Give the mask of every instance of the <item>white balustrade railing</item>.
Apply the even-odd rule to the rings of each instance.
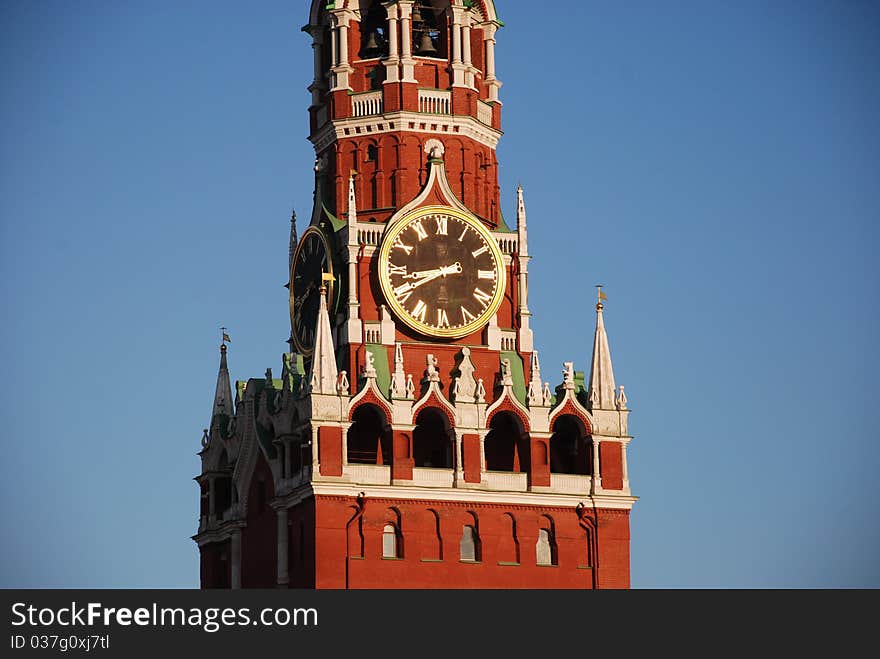
[[[357,227],[357,240],[359,244],[374,246],[379,246],[385,228],[385,224],[377,224],[373,223],[369,224],[365,224],[359,223]]]
[[[452,487],[454,480],[454,471],[451,469],[427,468],[413,468],[413,473],[412,484],[416,485],[432,487]]]
[[[422,113],[439,114],[451,114],[451,91],[440,90],[418,89],[418,111]]]
[[[481,100],[478,100],[477,107],[477,119],[482,123],[488,125],[492,125],[492,106]]]
[[[517,234],[495,234],[496,241],[502,253],[510,255],[516,253],[518,250],[518,238]]]
[[[516,331],[502,330],[501,333],[501,349],[507,351],[516,351],[516,338],[517,334]]]
[[[382,114],[383,110],[383,103],[382,90],[377,91],[373,91],[356,94],[351,96],[352,112],[352,117],[359,117]]]
[[[527,491],[527,474],[524,472],[506,472],[490,471],[482,474],[481,481],[482,485],[487,489],[499,491],[519,491],[523,492]]]
[[[379,322],[371,321],[365,321],[364,326],[364,342],[372,344],[381,344],[381,325]]]
[[[360,484],[386,485],[391,483],[391,467],[384,465],[352,464],[347,464],[344,469],[344,476],[348,477],[352,482]]]
[[[580,494],[584,495],[589,494],[591,487],[591,477],[587,475],[565,474],[551,473],[550,478],[551,487],[555,492],[567,494]]]

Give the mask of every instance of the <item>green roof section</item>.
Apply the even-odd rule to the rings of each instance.
[[[504,359],[510,359],[511,373],[513,380],[513,392],[515,396],[521,403],[526,404],[527,392],[524,376],[524,367],[522,357],[517,353],[513,351],[500,351],[499,367]]]
[[[390,400],[390,385],[391,381],[389,363],[386,349],[384,345],[378,344],[365,344],[365,349],[373,355],[374,359],[373,365],[376,370],[376,385],[384,396]]]
[[[499,216],[500,222],[496,232],[507,233],[513,233],[516,231],[510,228],[507,224],[503,216],[503,212],[499,210]]]
[[[332,227],[334,233],[339,231],[348,224],[347,222],[338,218],[329,211],[322,202],[322,209],[329,220]]]

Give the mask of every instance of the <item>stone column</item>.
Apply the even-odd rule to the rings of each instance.
[[[455,431],[454,440],[455,444],[454,451],[454,485],[458,488],[463,481],[463,448],[462,435],[459,431]]]
[[[388,19],[388,32],[389,54],[384,64],[386,68],[386,78],[385,82],[397,82],[399,79],[399,52],[398,31],[399,27],[398,20],[398,7],[395,3],[386,7]]]
[[[466,86],[474,88],[474,73],[471,55],[471,19],[469,14],[465,12],[463,23],[461,27],[462,35],[462,47],[463,63],[465,66],[465,82]]]
[[[289,583],[288,560],[288,512],[287,508],[279,508],[277,511],[277,583],[279,587],[286,587]]]
[[[453,76],[452,87],[460,87],[465,85],[465,74],[466,68],[462,62],[462,9],[459,7],[451,7],[451,36],[452,48],[451,65]]]
[[[622,441],[621,445],[622,471],[623,487],[624,492],[629,490],[628,472],[627,463],[627,451],[628,441]]]
[[[231,537],[231,589],[241,589],[241,529],[235,529]]]
[[[599,440],[593,437],[592,444],[593,448],[592,455],[592,494],[595,494],[601,491],[601,483],[599,471]]]
[[[312,454],[312,469],[313,479],[319,472],[319,458],[318,435],[318,426],[312,426],[311,429],[312,438],[311,442]]]
[[[401,31],[401,48],[402,80],[404,82],[415,83],[414,70],[414,61],[412,57],[412,40],[411,21],[412,3],[408,1],[406,2],[401,1],[399,4],[400,11]]]
[[[486,64],[485,81],[489,87],[489,102],[495,102],[499,101],[498,90],[502,84],[497,79],[495,75],[495,59],[494,52],[495,40],[494,36],[498,26],[494,23],[486,23],[484,27],[485,60]]]

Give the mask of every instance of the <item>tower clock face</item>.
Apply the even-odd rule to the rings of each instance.
[[[448,338],[459,338],[480,329],[498,309],[503,296],[505,285],[505,272],[502,254],[490,232],[476,219],[456,209],[440,206],[430,206],[414,210],[392,225],[384,236],[379,256],[379,278],[383,294],[393,312],[406,325],[425,335]]]
[[[291,269],[290,294],[290,308],[292,336],[298,352],[304,355],[311,355],[313,351],[320,301],[320,291],[323,273],[333,274],[332,262],[330,246],[322,230],[316,226],[311,226],[303,234],[296,248]],[[334,280],[326,281],[327,291],[327,299],[332,303],[335,291]]]

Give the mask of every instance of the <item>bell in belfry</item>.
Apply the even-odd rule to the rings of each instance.
[[[370,32],[368,36],[367,41],[364,47],[364,57],[376,57],[382,53],[382,47],[378,33],[375,31]]]
[[[418,54],[423,55],[436,55],[437,52],[430,34],[427,30],[422,33]]]

